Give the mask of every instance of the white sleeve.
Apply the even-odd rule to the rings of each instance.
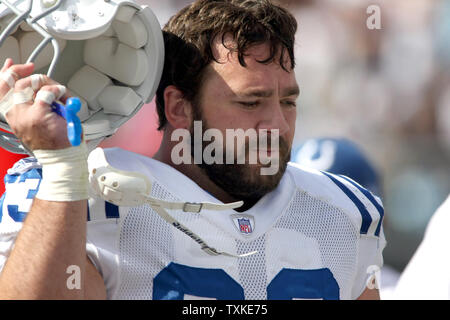
[[[107,294],[107,299],[113,299],[119,283],[119,253],[118,242],[121,224],[121,220],[127,213],[130,208],[122,207],[118,207],[97,197],[91,197],[89,200],[89,207],[87,229],[87,239],[86,248],[88,256],[103,278]]]
[[[357,271],[352,292],[352,299],[357,299],[364,291],[369,283],[374,277],[377,282],[377,287],[379,290],[380,282],[380,272],[383,265],[383,257],[382,252],[386,245],[386,241],[384,235],[383,226],[378,237],[369,237],[361,235],[359,242],[357,261]]]
[[[440,299],[450,299],[450,235],[449,231],[450,223],[450,195],[445,202],[441,205],[431,219],[428,225],[422,242],[401,275],[393,296],[394,299],[431,299],[435,300]]]
[[[118,241],[119,223],[114,219],[110,219],[108,220],[88,222],[87,231],[87,241],[86,248],[88,257],[92,262],[103,278],[107,294],[107,299],[112,299],[119,283],[119,258],[117,245]]]
[[[18,234],[18,230],[17,232],[2,232],[2,230],[0,230],[0,274],[11,252]]]

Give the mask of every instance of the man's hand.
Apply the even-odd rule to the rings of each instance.
[[[31,75],[34,69],[34,65],[33,63],[14,65],[11,58],[6,59],[4,64],[0,71],[0,73],[4,73],[8,70],[12,72],[12,76],[14,82],[21,78],[27,77],[27,76]],[[2,79],[0,81],[0,99],[1,101],[11,88],[10,84],[6,80]]]
[[[50,150],[61,149],[71,147],[67,137],[67,128],[65,119],[57,115],[52,109],[50,105],[53,100],[59,100],[64,103],[68,96],[65,89],[66,88],[44,75],[30,75],[34,68],[33,64],[19,65],[12,65],[12,60],[8,59],[1,71],[3,73],[9,72],[13,77],[17,77],[13,91],[13,98],[12,102],[21,102],[16,104],[6,113],[5,117],[14,134],[31,150]],[[4,98],[11,88],[3,76],[0,80],[0,98]]]
[[[0,73],[0,110],[14,133],[35,155],[42,166],[42,179],[31,209],[27,215],[10,255],[0,275],[0,299],[65,299],[106,298],[103,280],[96,269],[88,261],[86,253],[86,225],[88,189],[87,149],[85,144],[72,148],[67,137],[67,127],[65,119],[53,112],[51,105],[56,99],[64,103],[68,96],[65,87],[43,75],[32,75],[34,64],[14,65],[11,59],[7,59]],[[86,285],[76,290],[72,290],[66,286],[67,274],[67,266],[77,265],[81,273],[81,283]]]

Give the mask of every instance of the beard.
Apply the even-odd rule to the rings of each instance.
[[[271,163],[267,163],[267,159],[261,162],[261,157],[256,163],[248,161],[250,157],[250,152],[256,151],[249,146],[260,146],[259,142],[260,136],[251,144],[248,137],[245,138],[245,142],[243,146],[235,148],[233,163],[226,163],[225,159],[216,163],[208,164],[203,161],[198,165],[211,181],[235,199],[251,202],[255,202],[268,193],[274,190],[279,184],[290,160],[291,148],[284,138],[280,136],[278,138],[278,146],[271,146],[271,133],[267,133],[267,145],[268,149],[277,150],[272,153],[278,152],[278,156],[275,155],[274,159],[277,163],[278,170],[272,174],[261,174],[261,169],[270,167]],[[194,106],[194,121],[202,121],[203,132],[211,128],[201,114],[200,108]],[[244,151],[245,158],[245,162],[242,164],[238,162],[238,154],[242,155]],[[191,156],[194,157],[194,139],[191,139]],[[224,142],[222,155],[224,159],[227,152]],[[202,138],[202,154],[207,144]],[[192,138],[194,135],[193,122],[190,129]]]

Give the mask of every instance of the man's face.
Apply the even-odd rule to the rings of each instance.
[[[245,59],[246,67],[241,66],[235,53],[231,53],[218,40],[214,47],[214,53],[220,63],[214,62],[208,67],[199,96],[198,105],[194,106],[194,120],[201,120],[204,131],[208,129],[218,129],[226,141],[227,129],[241,129],[245,132],[249,129],[257,134],[257,139],[246,137],[245,144],[241,145],[235,139],[234,160],[233,164],[225,160],[227,141],[223,143],[223,164],[204,164],[200,165],[212,181],[233,197],[240,199],[257,199],[276,188],[285,170],[290,157],[290,152],[294,135],[296,116],[296,102],[299,92],[294,72],[287,72],[276,62],[265,64],[258,62],[266,59],[269,54],[269,45],[259,45],[250,48]],[[277,162],[276,171],[271,174],[262,174],[261,168],[270,166],[270,164],[263,164],[259,156],[257,163],[249,161],[251,152],[257,155],[266,153],[271,159]],[[241,151],[245,156],[245,164],[239,164],[236,158]],[[267,148],[260,148],[260,140],[267,140]],[[277,141],[271,139],[276,133],[272,130],[278,130],[279,137]],[[265,129],[268,133],[267,139],[260,135]],[[271,141],[276,141],[273,146]],[[256,145],[257,149],[251,149]]]

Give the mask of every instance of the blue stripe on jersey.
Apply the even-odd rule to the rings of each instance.
[[[384,216],[384,209],[378,202],[374,197],[371,192],[364,188],[359,185],[352,180],[345,176],[341,175],[338,175],[343,178],[352,184],[360,190],[369,200],[375,207],[380,215],[380,219],[375,232],[375,236],[379,236],[383,218]]]
[[[16,181],[19,177],[19,175],[11,175],[7,174],[8,175],[5,175],[4,180],[5,186],[6,184],[15,183]]]
[[[119,210],[118,206],[115,205],[111,203],[105,201],[105,206],[106,218],[119,218]]]
[[[327,172],[321,171],[324,174],[332,180],[347,196],[351,199],[358,209],[362,217],[362,222],[360,230],[361,235],[362,234],[367,234],[370,226],[372,222],[372,218],[362,202],[361,202],[355,194],[342,183],[337,179]]]
[[[5,185],[17,182],[17,179],[19,179],[18,183],[19,182],[23,182],[27,180],[28,179],[42,179],[42,169],[40,168],[34,168],[21,174],[9,174],[5,175],[4,180]]]
[[[40,168],[34,168],[20,175],[20,177],[19,182],[23,182],[27,180],[28,179],[42,179],[42,169]]]

